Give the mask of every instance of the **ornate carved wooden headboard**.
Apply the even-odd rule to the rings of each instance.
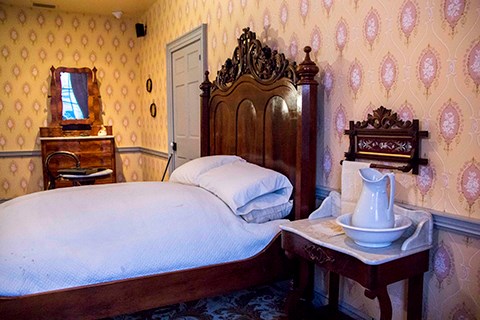
[[[238,40],[238,45],[234,50],[232,58],[226,60],[213,83],[208,80],[208,71],[201,86],[202,130],[202,155],[229,154],[236,154],[251,162],[280,172],[286,175],[295,187],[294,201],[295,205],[295,218],[306,217],[315,208],[315,185],[317,118],[317,89],[318,83],[314,78],[319,69],[309,57],[310,47],[305,48],[306,57],[299,66],[288,61],[283,54],[271,49],[256,39],[255,33],[246,28]]]

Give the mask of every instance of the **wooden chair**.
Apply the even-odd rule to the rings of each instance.
[[[69,158],[74,161],[76,169],[80,167],[80,161],[78,157],[75,153],[67,151],[57,151],[51,153],[47,155],[45,162],[45,172],[47,173],[48,181],[47,190],[55,189],[56,185],[56,182],[61,176],[57,171],[59,167],[58,165],[50,166],[51,161],[54,159],[63,157],[64,158]]]

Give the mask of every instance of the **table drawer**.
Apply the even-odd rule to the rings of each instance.
[[[323,247],[317,245],[293,233],[284,231],[282,234],[282,246],[285,251],[290,252],[306,260],[322,266],[328,269],[337,269],[341,266],[337,265],[338,261],[336,252]]]

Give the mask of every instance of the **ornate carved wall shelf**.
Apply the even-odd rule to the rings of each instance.
[[[349,150],[345,154],[346,160],[353,161],[360,159],[373,160],[382,162],[405,163],[399,166],[374,163],[371,167],[399,170],[405,172],[412,170],[412,174],[418,174],[418,169],[419,165],[427,165],[429,160],[420,158],[420,139],[428,137],[428,131],[420,131],[418,118],[411,121],[404,121],[398,118],[397,113],[391,113],[393,111],[382,106],[370,113],[365,121],[349,121],[349,129],[344,131],[350,137]]]

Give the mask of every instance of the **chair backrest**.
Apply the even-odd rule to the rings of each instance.
[[[56,180],[60,178],[60,175],[56,172],[60,167],[59,163],[62,157],[65,161],[65,157],[66,158],[73,161],[76,168],[80,168],[80,161],[78,157],[75,153],[67,151],[56,151],[47,155],[45,162],[45,171],[48,177],[48,183],[47,190],[51,189],[55,189],[56,185]],[[56,165],[51,165],[52,159],[57,161]],[[61,167],[65,167],[63,164]]]

